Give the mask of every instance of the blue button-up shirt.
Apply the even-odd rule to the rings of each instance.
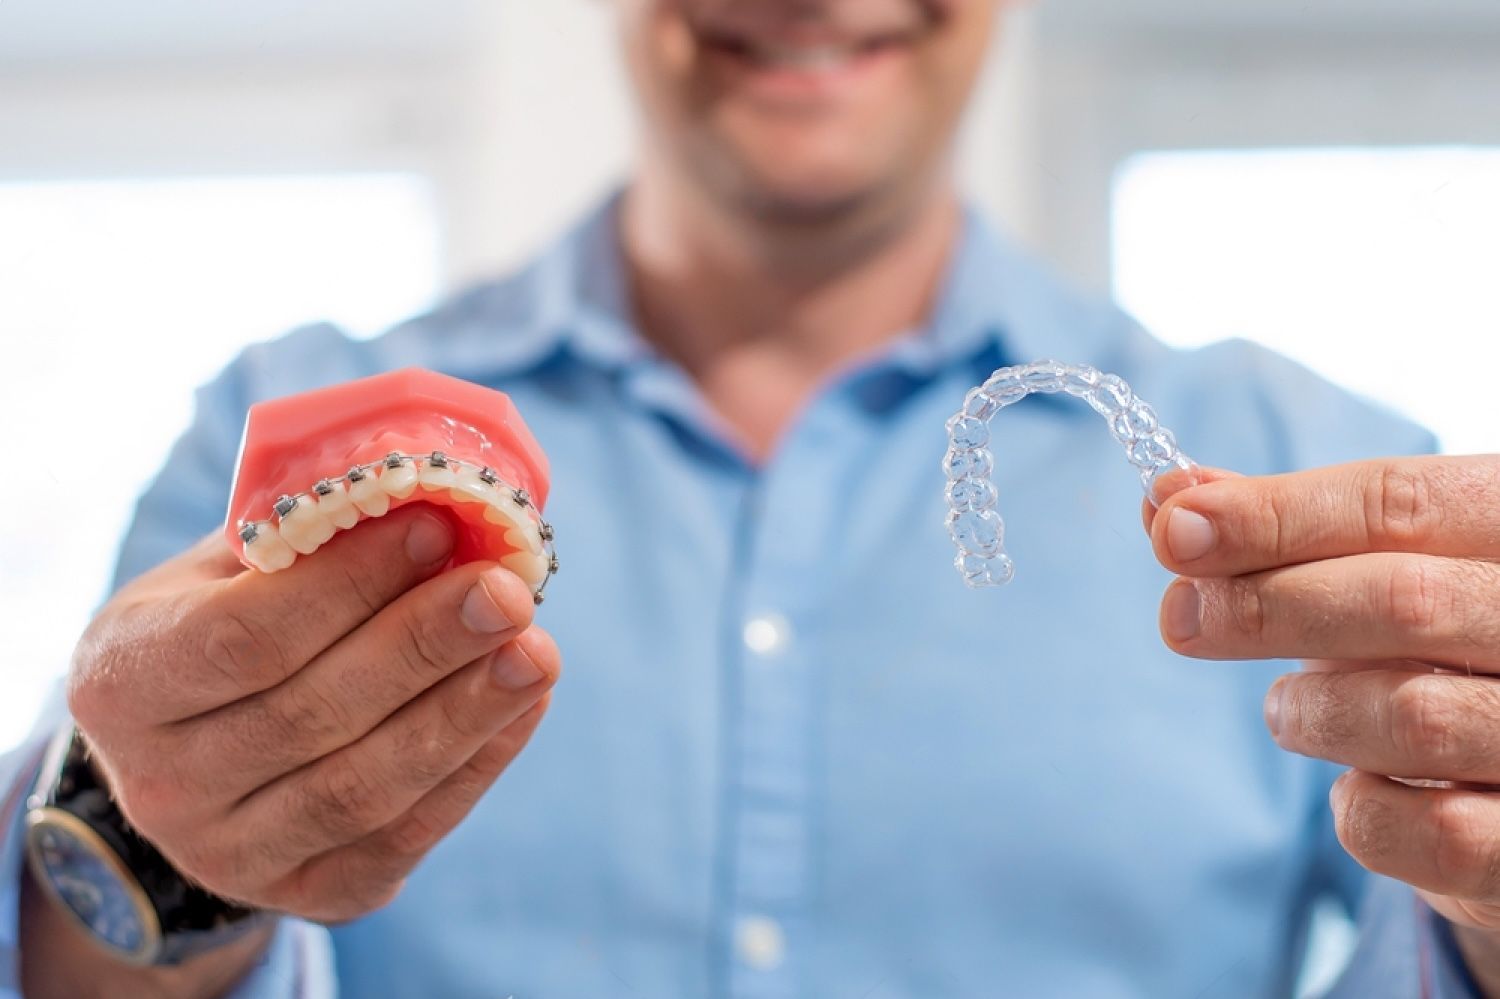
[[[478,288],[369,342],[322,325],[249,350],[199,395],[196,418],[143,500],[119,558],[122,581],[171,556],[220,524],[246,407],[259,400],[405,365],[422,365],[509,392],[550,456],[555,477],[549,509],[564,566],[538,618],[563,648],[567,671],[537,737],[469,816],[419,867],[393,905],[329,933],[289,919],[246,994],[318,994],[332,982],[349,996],[554,997],[1234,997],[1287,995],[1301,958],[1311,903],[1325,894],[1356,904],[1366,880],[1333,839],[1326,797],[1334,768],[1277,750],[1262,725],[1261,696],[1286,663],[1209,664],[1176,657],[1157,637],[1157,600],[1168,581],[1139,526],[1140,485],[1096,415],[1067,397],[1033,399],[996,420],[997,479],[1019,576],[1007,590],[969,592],[955,574],[943,523],[944,420],[995,366],[1049,355],[1118,372],[1155,406],[1198,460],[1255,474],[1431,448],[1427,434],[1244,342],[1181,353],[1162,346],[1115,309],[1077,294],[978,220],[968,218],[930,322],[826,381],[763,463],[747,460],[686,375],[632,328],[609,203],[518,277]],[[1462,989],[1449,940],[1404,887],[1382,888],[1351,994],[1373,996]],[[6,922],[14,941],[14,837]]]

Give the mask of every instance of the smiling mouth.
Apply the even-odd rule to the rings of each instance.
[[[811,73],[825,72],[842,68],[858,60],[909,46],[915,42],[918,32],[909,30],[878,35],[858,40],[842,40],[794,41],[766,39],[706,31],[699,34],[707,48],[763,69]]]

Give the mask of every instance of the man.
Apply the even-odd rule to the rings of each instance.
[[[1493,564],[1500,548],[1500,491],[1491,459],[1341,461],[1428,450],[1427,436],[1246,345],[1170,353],[1111,310],[1082,301],[959,207],[948,168],[954,133],[998,0],[620,0],[621,31],[648,141],[631,185],[518,278],[479,289],[368,344],[319,327],[249,351],[200,395],[197,420],[144,500],[121,556],[120,589],[82,639],[68,687],[72,714],[127,819],[165,856],[165,873],[281,916],[172,967],[130,968],[105,955],[22,870],[13,832],[6,866],[27,994],[192,996],[213,994],[405,996],[1247,996],[1289,992],[1313,899],[1364,893],[1357,861],[1416,887],[1380,881],[1347,987],[1351,995],[1500,994],[1500,810],[1483,788],[1500,780],[1499,706],[1484,671],[1500,663]],[[434,576],[452,541],[441,521],[412,508],[363,526],[274,577],[243,572],[214,537],[243,414],[252,401],[409,363],[429,366],[509,391],[550,454],[563,574],[536,619],[520,581],[485,563]],[[1203,667],[1164,649],[1155,627],[1163,574],[1142,537],[1123,530],[1135,480],[1087,409],[1037,399],[998,422],[1000,483],[1022,577],[1006,592],[968,593],[949,567],[937,466],[944,418],[992,367],[1045,354],[1119,371],[1171,418],[1189,452],[1227,468],[1147,509],[1151,547],[1177,579],[1161,603],[1161,630],[1178,653],[1247,663]],[[5,774],[20,788],[36,770],[28,751]],[[1452,786],[1410,786],[1387,777],[1458,781]]]

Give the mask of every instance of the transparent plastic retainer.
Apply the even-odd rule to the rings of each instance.
[[[1191,472],[1198,466],[1177,447],[1175,435],[1160,424],[1152,407],[1137,397],[1121,377],[1087,366],[1044,360],[996,370],[987,381],[967,394],[962,410],[947,421],[949,448],[942,462],[946,477],[947,529],[958,552],[954,564],[967,586],[975,588],[1004,585],[1012,580],[1016,568],[1004,548],[1005,524],[997,509],[998,493],[991,477],[995,461],[989,448],[991,419],[1002,409],[1036,393],[1063,393],[1080,398],[1107,421],[1111,435],[1123,446],[1129,463],[1137,469],[1147,497],[1154,502],[1153,488],[1161,477],[1177,468]]]

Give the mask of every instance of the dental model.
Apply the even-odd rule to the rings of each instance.
[[[380,517],[407,503],[421,501],[449,508],[457,532],[451,564],[493,558],[531,586],[537,604],[558,565],[551,526],[541,517],[549,488],[548,461],[506,394],[414,367],[257,404],[249,410],[224,531],[245,565],[265,573],[280,571],[366,518]]]
[[[1004,549],[1004,522],[997,510],[998,494],[991,477],[994,460],[989,448],[989,423],[996,413],[1033,393],[1064,393],[1080,398],[1107,420],[1112,436],[1124,446],[1129,462],[1138,469],[1147,497],[1154,503],[1153,487],[1162,476],[1173,469],[1194,470],[1196,464],[1179,450],[1173,433],[1160,425],[1153,408],[1134,395],[1127,383],[1117,375],[1103,373],[1092,367],[1046,360],[996,370],[983,385],[968,392],[962,409],[947,422],[949,448],[942,462],[947,479],[947,528],[958,551],[954,566],[971,589],[1010,583],[1016,569]]]

